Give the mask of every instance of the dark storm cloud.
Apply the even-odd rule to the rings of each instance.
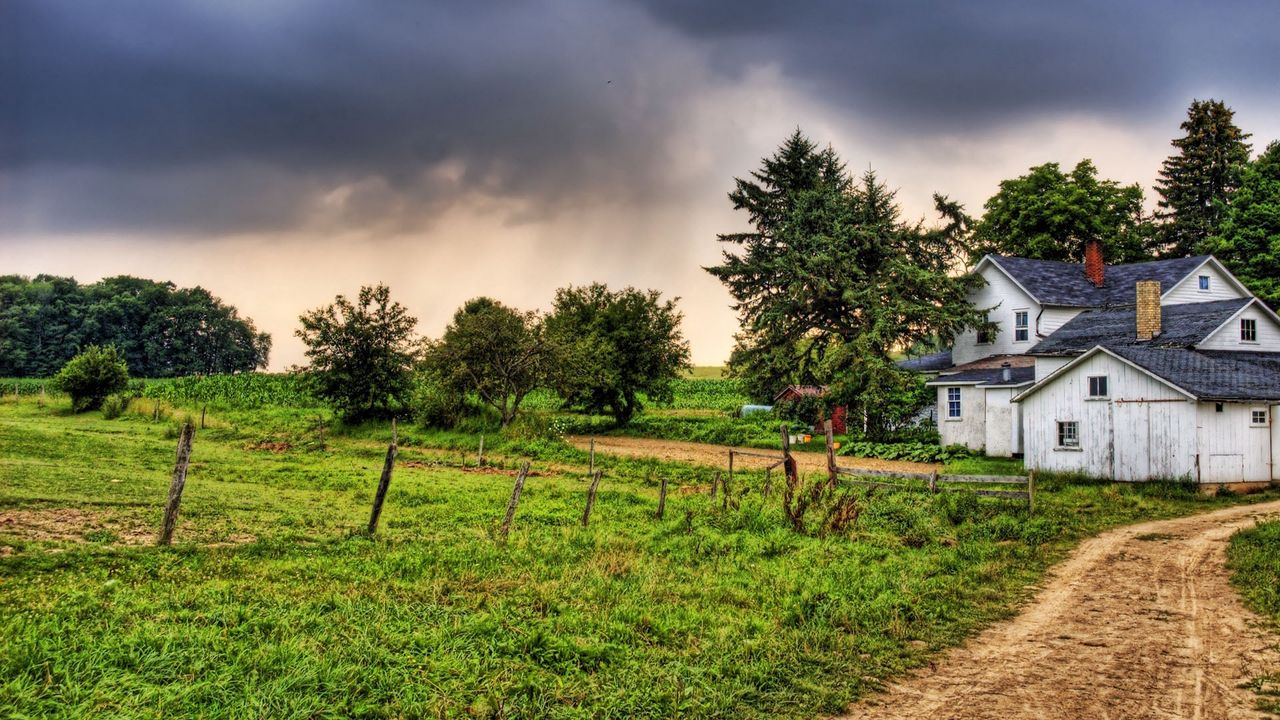
[[[802,5],[761,0],[724,0],[693,3],[682,0],[636,0],[661,21],[714,48],[715,65],[730,75],[753,63],[778,61],[788,74],[831,103],[904,130],[956,132],[989,127],[1062,111],[1141,116],[1169,97],[1185,103],[1188,89],[1207,85],[1224,90],[1272,85],[1280,60],[1280,45],[1275,40],[1280,21],[1280,4],[1264,0],[1249,2],[1092,1],[1047,3],[1022,0],[990,0],[982,2],[878,0],[874,2],[827,0]]]
[[[521,203],[515,223],[553,214],[560,208],[623,200],[638,208],[690,192],[672,175],[674,137],[688,128],[687,106],[720,86],[743,79],[751,67],[777,65],[786,82],[834,116],[846,114],[900,133],[964,133],[1064,110],[1137,116],[1201,81],[1223,88],[1269,85],[1280,58],[1277,3],[1239,4],[962,2],[685,2],[681,0],[563,0],[548,3],[297,0],[112,0],[7,0],[0,4],[0,219],[1,232],[104,231],[218,233],[296,228],[319,217],[330,229],[380,223],[410,227],[474,194]]]

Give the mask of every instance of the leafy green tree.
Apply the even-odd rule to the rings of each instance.
[[[440,341],[428,347],[426,365],[458,393],[474,393],[485,404],[497,411],[502,426],[506,427],[515,419],[520,405],[529,392],[544,384],[553,361],[553,354],[545,336],[541,320],[535,312],[522,312],[485,296],[466,302],[455,314]]]
[[[625,425],[642,409],[641,394],[658,403],[672,400],[672,384],[689,365],[689,349],[680,329],[682,315],[676,308],[676,300],[662,301],[660,291],[629,288],[613,292],[604,284],[595,283],[588,286],[563,288],[557,291],[552,313],[546,320],[548,332],[561,354],[555,384],[568,405],[592,412],[609,412],[619,425]]]
[[[1171,257],[1186,256],[1203,252],[1205,240],[1216,232],[1230,203],[1230,196],[1239,184],[1242,170],[1249,159],[1250,146],[1245,141],[1251,136],[1233,124],[1234,112],[1220,100],[1194,100],[1188,110],[1188,118],[1179,126],[1187,134],[1171,142],[1179,151],[1165,160],[1155,188],[1160,196],[1158,217],[1165,221],[1161,228],[1161,237],[1164,254]]]
[[[1143,192],[1138,184],[1122,185],[1112,180],[1099,180],[1096,169],[1091,160],[1081,160],[1069,173],[1064,173],[1057,163],[1048,163],[1031,168],[1028,174],[1000,183],[999,191],[986,202],[984,216],[973,228],[971,261],[975,262],[984,255],[991,254],[1073,262],[1083,261],[1085,242],[1095,239],[1101,241],[1108,262],[1123,263],[1152,259],[1153,225],[1142,215]]]
[[[788,383],[829,384],[831,401],[847,404],[855,417],[864,417],[870,436],[883,436],[895,422],[885,414],[891,396],[914,387],[914,379],[896,367],[890,354],[894,349],[983,325],[985,313],[969,305],[968,294],[982,283],[981,278],[952,272],[964,262],[967,247],[962,240],[967,221],[961,207],[935,194],[935,206],[945,223],[935,229],[902,220],[894,195],[869,171],[855,185],[832,149],[821,150],[797,132],[747,180],[739,180],[730,197],[735,207],[746,211],[754,231],[719,236],[731,248],[724,251],[722,264],[706,269],[725,284],[734,300],[742,324],[730,368],[762,401]]]
[[[311,362],[306,370],[316,396],[326,399],[345,421],[391,417],[404,408],[412,386],[412,369],[415,359],[414,330],[417,322],[402,305],[391,300],[389,287],[380,284],[375,287],[362,287],[354,303],[339,294],[332,304],[309,311],[300,317],[302,327],[295,333],[307,345],[306,356]]]
[[[1280,142],[1272,142],[1260,156],[1244,168],[1239,187],[1235,192],[1216,234],[1206,241],[1204,249],[1217,257],[1255,294],[1274,308],[1280,308]]]
[[[129,376],[126,363],[114,346],[89,345],[74,357],[54,375],[51,385],[55,389],[66,393],[71,396],[73,412],[81,412],[99,408],[109,395],[125,390],[128,386]]]

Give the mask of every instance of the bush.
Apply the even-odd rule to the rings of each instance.
[[[128,406],[129,399],[120,394],[114,394],[107,397],[103,402],[101,408],[103,418],[107,420],[113,420],[119,417]]]
[[[882,443],[867,441],[851,442],[840,449],[839,455],[859,457],[870,457],[889,460],[904,460],[928,463],[944,463],[956,459],[970,457],[975,454],[960,444],[943,447],[933,443],[917,442],[895,443]]]
[[[127,365],[114,346],[101,347],[91,344],[69,361],[52,379],[52,385],[57,389],[71,396],[73,412],[81,412],[99,408],[109,395],[125,390],[128,386],[129,380]]]

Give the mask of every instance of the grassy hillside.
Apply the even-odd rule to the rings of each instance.
[[[1229,567],[1233,574],[1232,579],[1252,609],[1269,619],[1276,630],[1280,632],[1280,552],[1280,521],[1269,521],[1235,534],[1231,539],[1228,551]],[[1254,679],[1254,688],[1261,696],[1258,706],[1280,716],[1280,673]]]
[[[210,413],[209,428],[198,433],[175,547],[152,548],[173,460],[177,421],[197,407],[164,407],[162,420],[152,421],[149,399],[117,420],[68,413],[64,400],[0,399],[0,708],[27,717],[593,717],[806,718],[835,711],[873,686],[1011,611],[1049,564],[1078,537],[1118,522],[1190,512],[1233,500],[1206,498],[1178,486],[1053,485],[1042,486],[1035,518],[1016,504],[964,496],[862,495],[861,514],[850,533],[822,537],[793,533],[774,498],[761,500],[758,477],[737,479],[753,489],[730,508],[705,496],[707,470],[646,461],[602,461],[606,474],[589,528],[579,525],[587,480],[584,454],[557,442],[516,436],[486,438],[496,467],[475,469],[475,437],[400,427],[403,448],[376,540],[361,537],[389,432],[385,426],[321,430],[315,409],[270,407]],[[511,469],[525,456],[535,460],[509,543],[493,536],[510,494]],[[664,520],[653,519],[660,478],[673,482]]]

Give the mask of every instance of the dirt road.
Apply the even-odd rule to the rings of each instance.
[[[848,719],[1105,718],[1193,718],[1205,720],[1264,717],[1254,709],[1254,694],[1240,684],[1280,666],[1279,639],[1260,626],[1230,586],[1224,565],[1226,541],[1235,530],[1252,525],[1260,515],[1280,513],[1280,500],[1263,504],[1235,507],[1191,517],[1124,527],[1085,542],[1056,569],[1031,605],[1012,621],[992,628],[943,656],[932,670],[920,672],[851,708]]]
[[[668,461],[680,462],[717,467],[726,467],[728,446],[646,438],[605,436],[595,438],[596,452],[635,457],[650,457]],[[921,463],[863,458],[839,457],[839,465],[843,467],[914,472],[930,472],[937,466]],[[797,452],[793,454],[802,473],[826,471],[825,453],[816,452]],[[771,461],[764,459],[745,456],[734,460],[736,466],[748,468],[766,467]],[[567,441],[581,449],[589,447],[590,438],[582,436],[567,437]],[[750,452],[769,453],[765,450],[749,450]],[[773,451],[781,457],[780,451]],[[822,442],[815,438],[814,443]]]

